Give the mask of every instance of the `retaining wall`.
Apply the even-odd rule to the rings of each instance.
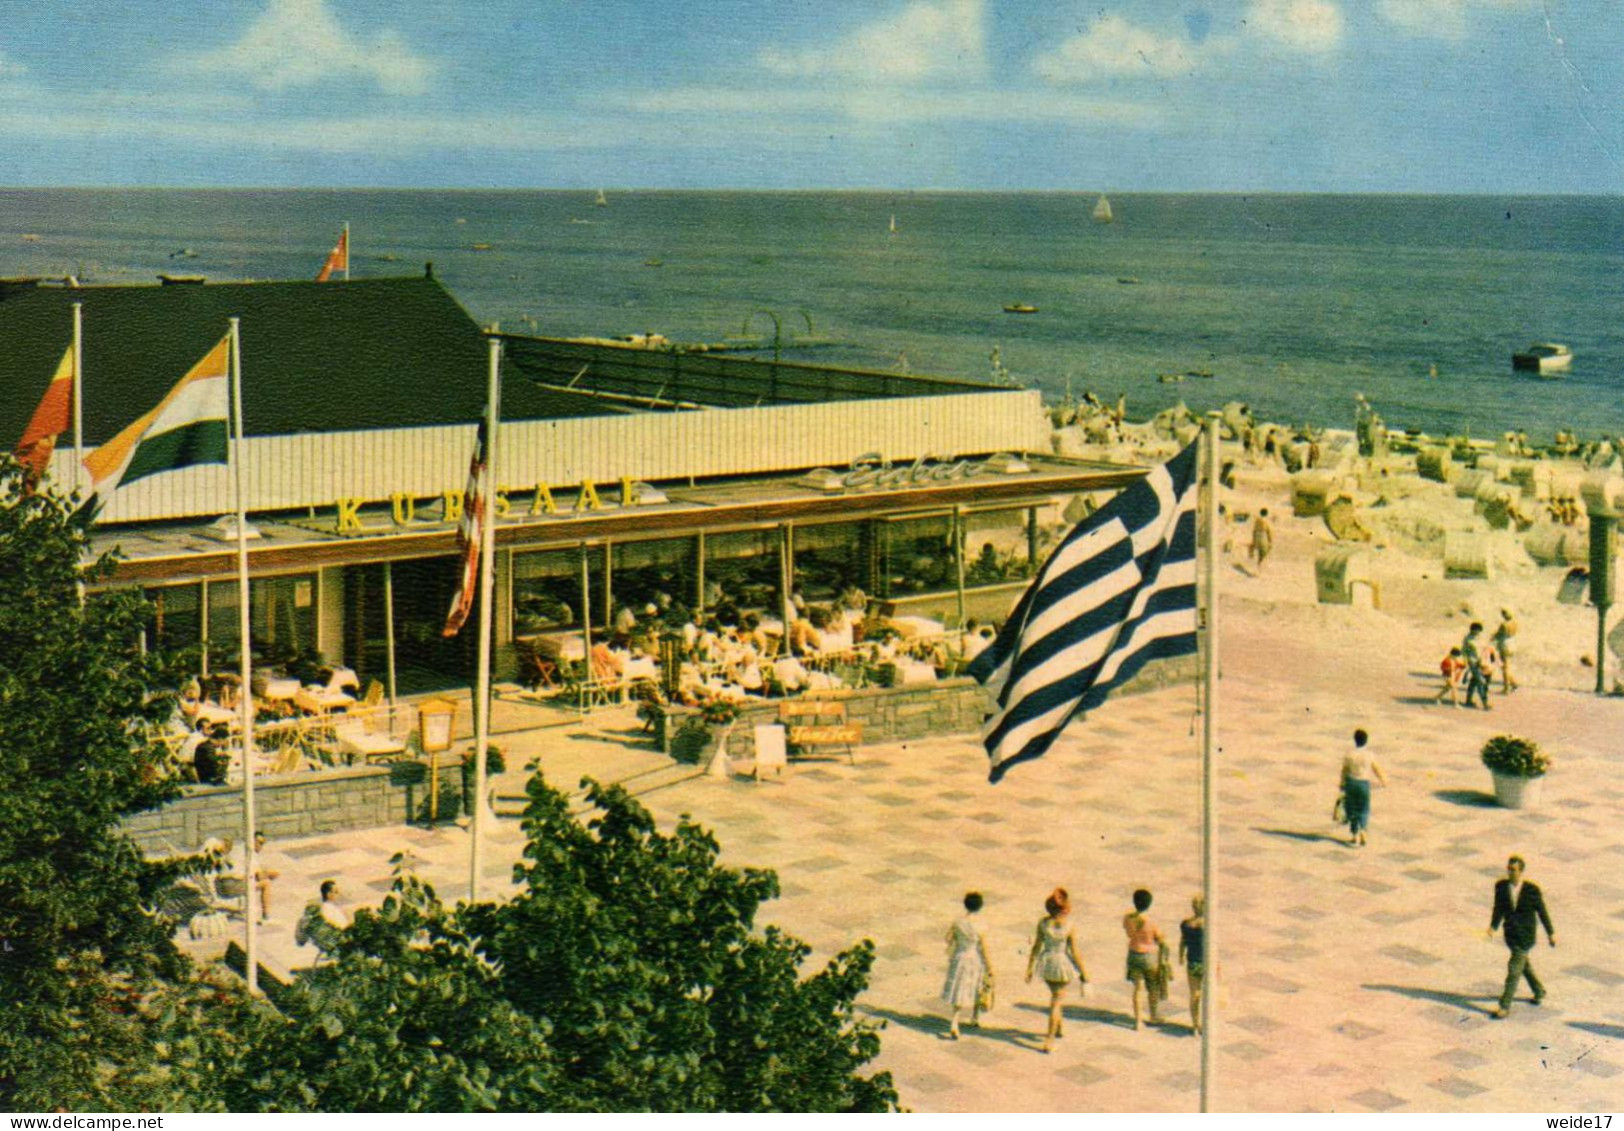
[[[256,779],[254,792],[257,826],[271,840],[401,824],[422,815],[430,794],[426,762],[405,761],[383,766],[345,768]],[[124,822],[124,829],[143,850],[159,853],[196,850],[208,837],[230,837],[240,842],[242,833],[242,793],[239,787],[196,786],[161,808],[133,815]],[[461,784],[460,763],[454,756],[440,763],[441,818],[454,815],[460,806]]]

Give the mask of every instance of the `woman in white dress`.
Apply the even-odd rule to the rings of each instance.
[[[1041,976],[1050,989],[1051,997],[1048,1024],[1042,1048],[1045,1053],[1051,1052],[1053,1040],[1063,1036],[1062,995],[1073,978],[1073,970],[1086,986],[1087,978],[1085,968],[1078,953],[1072,929],[1067,919],[1070,909],[1069,896],[1064,888],[1056,888],[1045,901],[1046,917],[1038,924],[1030,954],[1026,979],[1030,983],[1034,974]]]
[[[975,917],[985,902],[980,893],[972,892],[965,895],[963,903],[966,913],[952,924],[947,931],[948,965],[941,997],[953,1010],[949,1038],[957,1041],[960,1036],[959,1022],[961,1013],[968,1008],[971,1012],[968,1024],[975,1028],[979,1023],[980,1001],[983,984],[992,976],[984,941]]]

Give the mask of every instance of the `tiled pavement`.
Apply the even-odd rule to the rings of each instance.
[[[1487,715],[1417,702],[1426,687],[1404,661],[1381,659],[1380,618],[1305,645],[1257,618],[1231,629],[1221,704],[1218,944],[1223,956],[1215,1107],[1226,1110],[1403,1111],[1616,1110],[1624,1104],[1624,789],[1618,744],[1624,704],[1557,690],[1524,689]],[[919,1110],[1194,1110],[1200,1044],[1186,1029],[1185,984],[1174,983],[1168,1027],[1132,1032],[1118,921],[1135,886],[1156,892],[1154,915],[1172,936],[1199,884],[1199,720],[1187,688],[1119,701],[1073,729],[1048,757],[989,787],[980,750],[968,737],[863,749],[858,762],[800,763],[782,784],[691,779],[643,798],[663,821],[685,812],[716,830],[729,862],[777,868],[784,894],[764,915],[814,946],[816,960],[866,936],[880,954],[864,1007],[887,1026],[879,1066],[894,1072],[905,1104]],[[283,921],[266,934],[267,952],[289,965],[300,960],[287,935],[294,905],[325,875],[340,874],[355,901],[374,901],[387,886],[389,854],[408,847],[445,895],[466,891],[466,836],[454,830],[389,829],[284,843]],[[1511,851],[1525,855],[1552,908],[1560,946],[1534,954],[1552,997],[1539,1010],[1520,1001],[1505,1022],[1488,1018],[1506,966],[1504,944],[1483,939],[1493,882]],[[1088,1000],[1070,1000],[1066,1037],[1048,1057],[1037,1050],[1046,990],[1021,984],[1026,946],[1046,893],[1058,883],[1073,892],[1079,941],[1092,978]],[[987,894],[983,917],[999,979],[999,1003],[981,1030],[949,1043],[939,1002],[944,930],[969,888]],[[1512,813],[1492,806],[1476,751],[1486,736],[1504,729],[1539,739],[1558,758],[1539,809]],[[1376,791],[1370,847],[1349,849],[1328,820],[1341,753],[1354,726],[1369,728],[1392,787]],[[657,767],[656,755],[557,729],[507,741],[533,745],[553,778],[571,782],[586,769],[613,777]],[[491,850],[491,877],[503,882],[520,846],[515,822],[505,822]]]

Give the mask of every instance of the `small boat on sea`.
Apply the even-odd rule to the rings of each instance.
[[[1117,277],[1116,282],[1122,285],[1138,285],[1142,281],[1137,277],[1127,276]]]
[[[1537,342],[1532,344],[1525,350],[1512,354],[1512,365],[1514,370],[1535,372],[1542,376],[1557,376],[1568,370],[1572,361],[1572,351],[1565,345],[1559,343]]]
[[[1111,205],[1107,197],[1102,194],[1098,199],[1092,211],[1092,218],[1095,223],[1108,224],[1114,222],[1114,217]]]
[[[1039,308],[1035,305],[1024,303],[1013,303],[1004,305],[1003,309],[1005,313],[1018,314],[1028,314],[1037,313]]]
[[[888,232],[890,236],[895,236],[898,234],[898,230],[895,213],[890,215]]]
[[[493,250],[493,245],[487,242],[476,242],[471,245],[471,250],[476,251],[488,251]]]
[[[659,267],[663,266],[663,259],[651,257],[644,260],[643,265],[647,267]]]
[[[594,203],[595,207],[608,207],[608,201],[604,190],[598,189]]]

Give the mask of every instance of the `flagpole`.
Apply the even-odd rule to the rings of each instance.
[[[243,794],[245,975],[249,994],[258,994],[257,965],[257,929],[254,874],[256,869],[253,740],[254,721],[250,629],[251,622],[244,480],[244,429],[242,405],[239,318],[229,318],[230,332],[230,378],[233,414],[235,418],[235,443],[230,446],[230,461],[233,470],[237,536],[240,660],[239,708],[241,713]]]
[[[83,457],[82,442],[83,438],[82,425],[82,303],[76,301],[72,304],[73,318],[72,346],[73,350],[73,383],[72,388],[74,443],[73,476],[73,489],[76,494],[81,486],[81,464]]]
[[[480,546],[479,648],[476,686],[475,793],[471,815],[470,902],[478,902],[483,854],[483,840],[488,819],[492,817],[486,801],[486,753],[490,731],[490,683],[494,588],[494,489],[497,461],[497,434],[499,414],[501,339],[493,336],[489,341],[489,364],[484,472],[481,483]]]
[[[1208,489],[1204,501],[1205,542],[1201,553],[1205,585],[1206,639],[1204,648],[1202,771],[1203,816],[1202,861],[1204,974],[1201,998],[1200,1112],[1211,1112],[1214,1089],[1215,1005],[1218,988],[1218,955],[1214,925],[1216,906],[1216,783],[1214,761],[1217,743],[1217,681],[1219,635],[1216,546],[1219,516],[1218,505],[1220,462],[1219,412],[1211,412],[1205,422],[1205,458]]]
[[[352,250],[350,242],[350,224],[346,220],[343,225],[343,239],[345,251],[344,272],[344,281],[350,281],[350,262],[352,254]]]

